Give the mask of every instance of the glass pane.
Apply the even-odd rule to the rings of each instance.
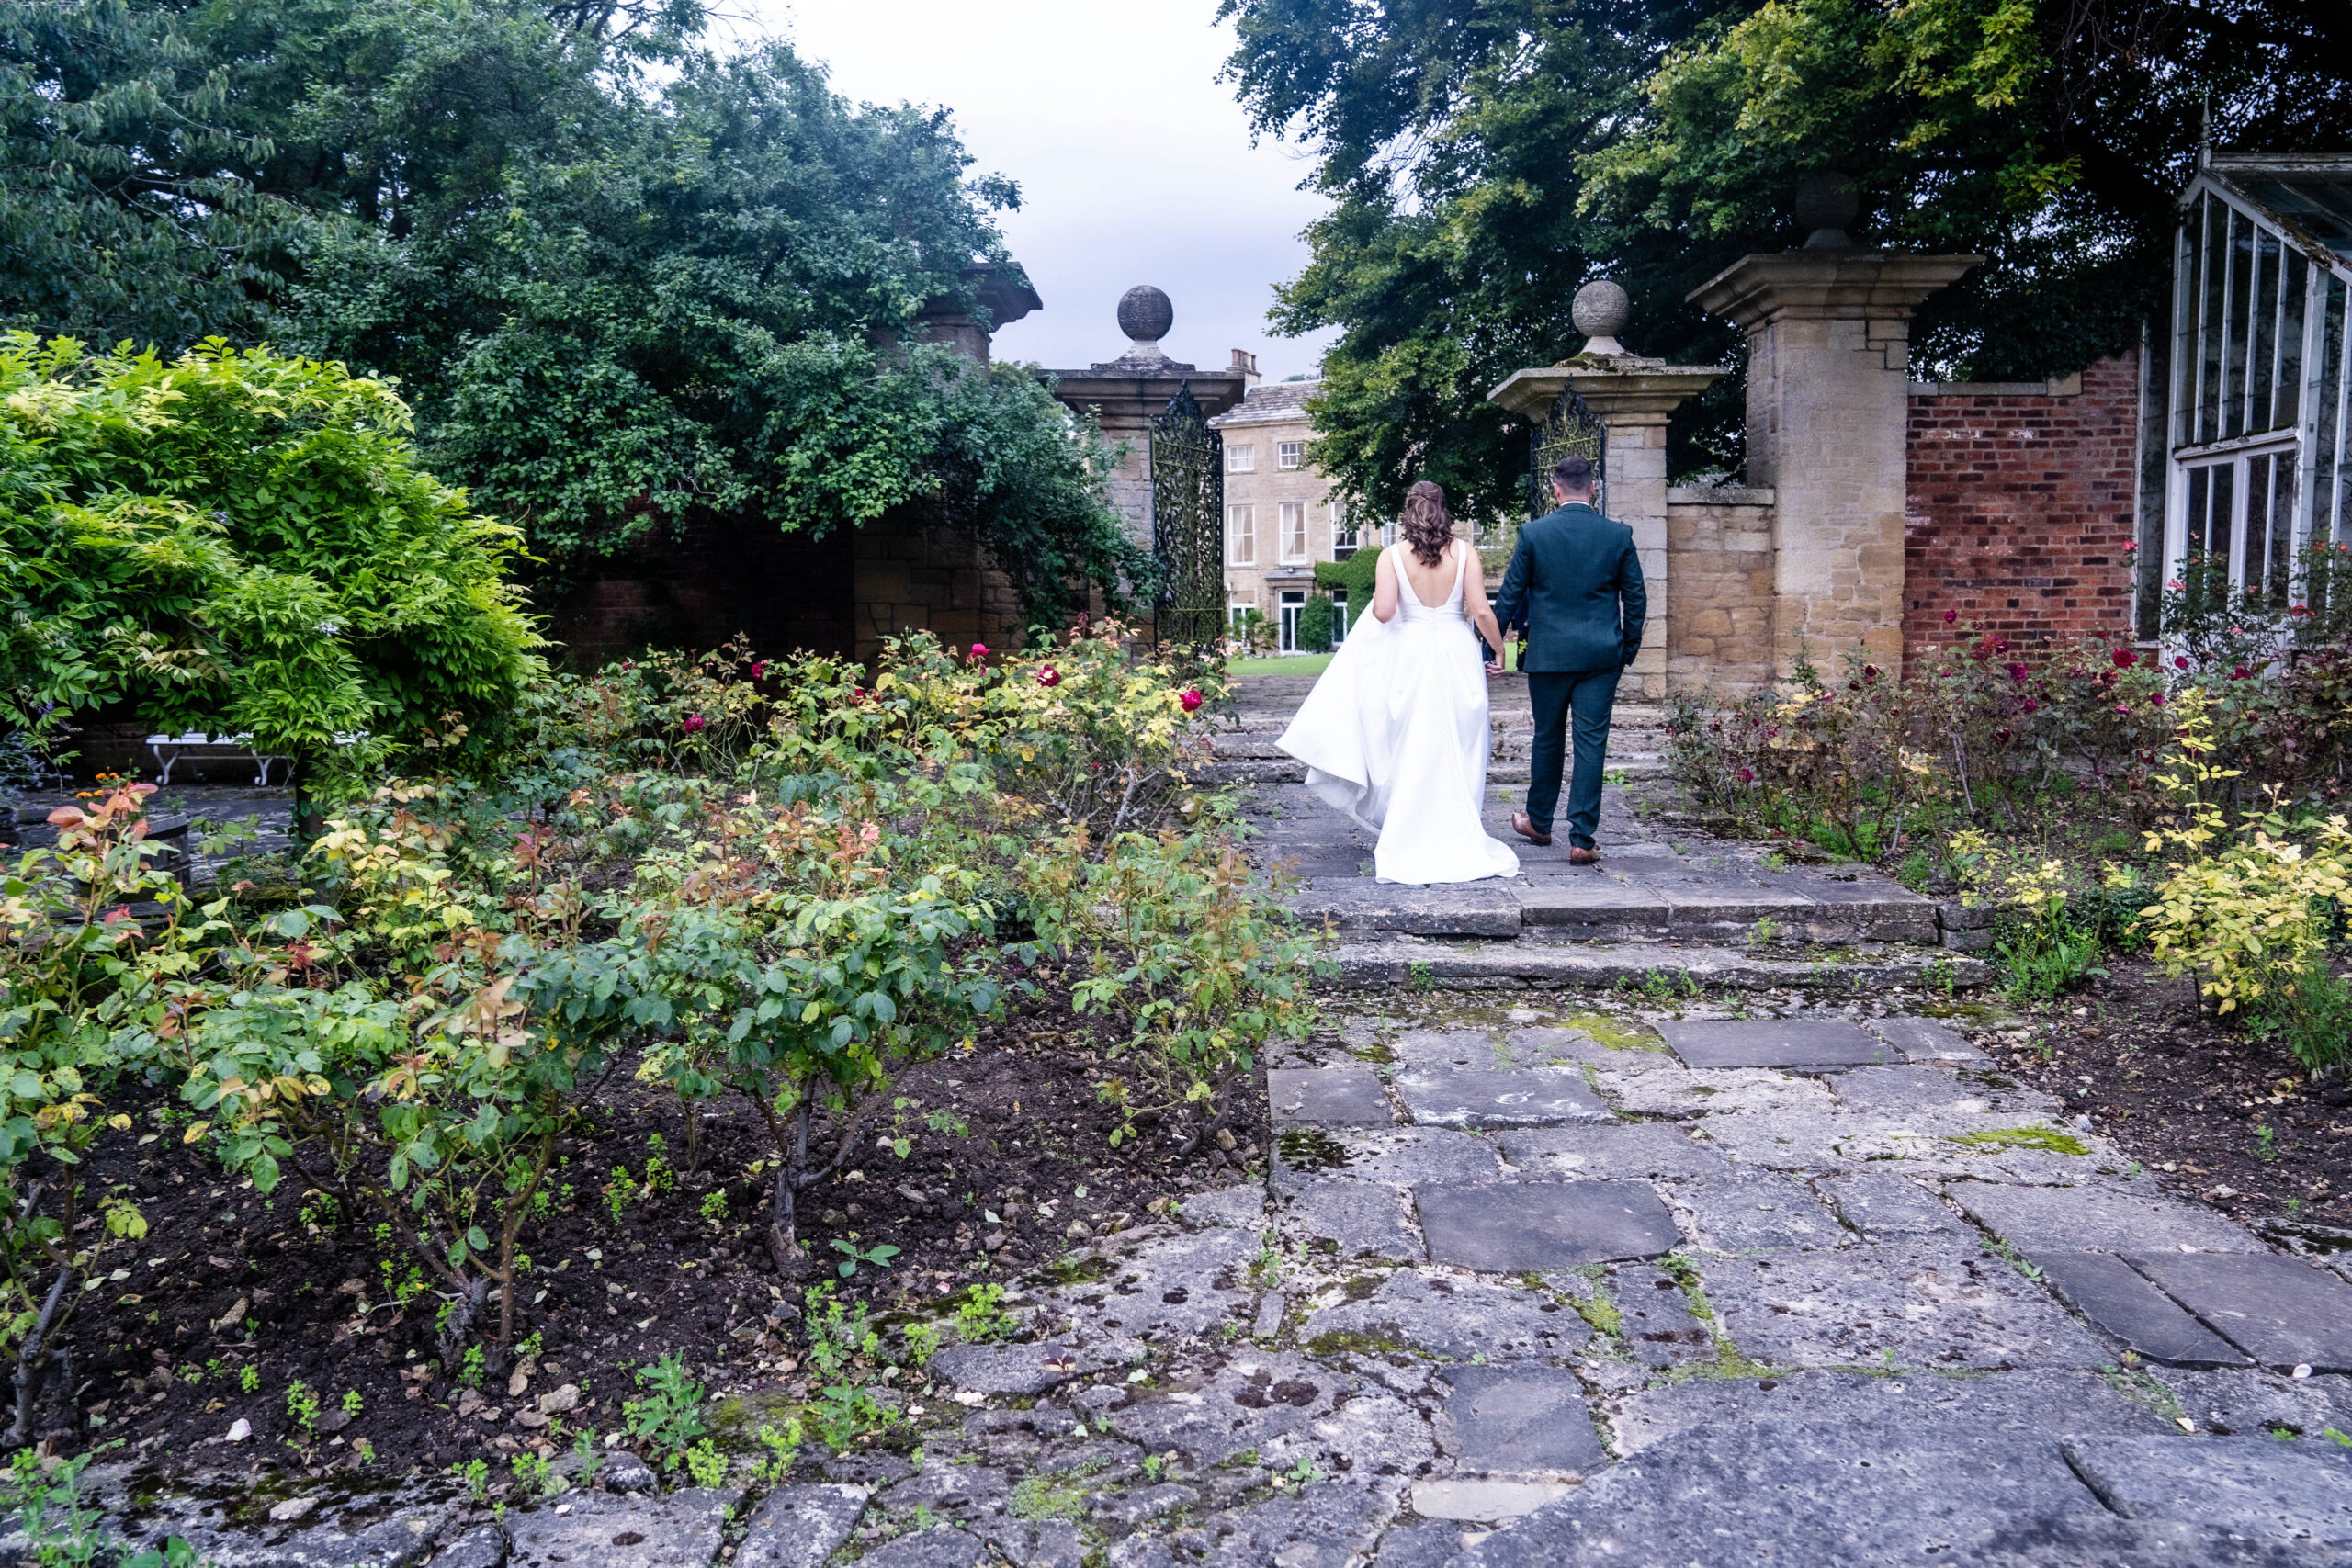
[[[2218,440],[2222,425],[2221,412],[2222,354],[2224,337],[2227,269],[2228,234],[2232,215],[2227,206],[2210,198],[2207,204],[2206,249],[2199,333],[2200,388],[2195,440],[2199,444]]]
[[[2207,548],[2207,522],[2210,501],[2210,467],[2190,468],[2186,474],[2187,497],[2184,520],[2184,549],[2187,558],[2180,566],[2186,580],[2193,577],[2193,569]]]
[[[2310,263],[2301,251],[2289,251],[2283,273],[2277,378],[2271,427],[2292,427],[2300,419],[2303,372],[2306,298],[2310,284]]]
[[[2177,283],[2168,385],[2172,416],[2164,427],[2169,446],[2188,445],[2194,438],[2194,423],[2198,394],[2197,325],[2202,302],[2204,241],[2201,225],[2210,199],[2202,197],[2187,215],[2176,246]]]
[[[2221,436],[2226,438],[2244,434],[2247,397],[2248,336],[2253,316],[2254,225],[2244,215],[2232,211],[2229,216],[2230,243],[2225,329]]]
[[[2246,472],[2245,555],[2238,580],[2250,598],[2267,599],[2268,591],[2266,576],[2273,460],[2266,454],[2248,459]]]
[[[2331,274],[2325,282],[2325,299],[2321,327],[2322,359],[2314,471],[2320,476],[2314,523],[2315,536],[2335,541],[2346,540],[2347,517],[2346,483],[2352,479],[2342,447],[2346,409],[2346,284]]]
[[[2292,453],[2280,453],[2271,461],[2270,490],[2267,515],[2269,525],[2269,563],[2266,581],[2270,603],[2282,607],[2290,601],[2293,566],[2293,536],[2296,519],[2296,495],[2297,460]]]
[[[2250,347],[2247,391],[2247,430],[2257,431],[2272,428],[2281,271],[2281,246],[2278,236],[2267,230],[2257,230],[2254,257],[2254,278],[2250,299]]]
[[[2215,581],[2234,581],[2233,539],[2234,518],[2234,463],[2222,463],[2211,466],[2211,491],[2208,521],[2208,556]]]

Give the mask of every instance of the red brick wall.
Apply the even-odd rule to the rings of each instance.
[[[2130,634],[2139,367],[2136,349],[2086,367],[2077,394],[1912,395],[1908,421],[1905,642],[1906,657],[1948,637],[1945,611],[2023,644]]]
[[[852,615],[854,544],[848,530],[837,530],[823,539],[699,514],[675,534],[607,564],[548,609],[548,635],[562,647],[548,651],[555,662],[586,670],[649,647],[708,649],[741,632],[760,653],[780,655],[801,649],[847,654],[856,642]]]

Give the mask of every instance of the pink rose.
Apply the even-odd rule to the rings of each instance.
[[[1203,704],[1204,698],[1198,690],[1188,688],[1180,694],[1180,702],[1184,712],[1191,713],[1197,711]]]
[[[970,654],[971,659],[975,660],[985,659],[989,654],[989,650],[986,645],[978,642],[971,644]]]
[[[1061,676],[1053,665],[1045,665],[1038,670],[1035,677],[1039,684],[1050,688],[1057,685]]]
[[[690,735],[696,733],[707,728],[707,722],[706,717],[698,714],[688,715],[682,725],[684,732]]]
[[[756,660],[751,668],[750,676],[754,682],[763,678],[768,667],[767,660]]]
[[[1754,775],[1752,770],[1743,767],[1738,769],[1736,776],[1743,784],[1753,783]]]

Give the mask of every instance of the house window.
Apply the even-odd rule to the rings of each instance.
[[[1281,502],[1279,508],[1279,532],[1281,560],[1284,563],[1305,563],[1308,558],[1306,508],[1304,502]]]
[[[1349,604],[1345,586],[1334,586],[1330,592],[1333,617],[1333,637],[1335,645],[1346,637],[1349,622]]]
[[[1238,503],[1227,508],[1228,562],[1236,566],[1252,566],[1256,564],[1255,543],[1254,506]]]
[[[1238,445],[1226,446],[1227,471],[1230,473],[1255,472],[1254,445]]]
[[[1229,601],[1228,609],[1229,626],[1236,636],[1245,634],[1248,621],[1260,613],[1254,601],[1238,599]]]
[[[1277,468],[1282,470],[1295,470],[1304,467],[1304,442],[1287,441],[1277,444]]]
[[[1297,651],[1297,637],[1298,619],[1305,604],[1306,595],[1304,590],[1284,590],[1280,594],[1279,649],[1285,653]]]

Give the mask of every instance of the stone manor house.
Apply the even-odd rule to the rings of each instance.
[[[1751,686],[1784,674],[1799,657],[1834,672],[1849,655],[1889,669],[1946,635],[1946,612],[2024,644],[2086,636],[2148,640],[2159,587],[2193,547],[2227,561],[2233,578],[2284,603],[2293,552],[2309,539],[2352,544],[2352,464],[2345,449],[2352,243],[2352,159],[2212,156],[2183,196],[2171,320],[2151,322],[2140,344],[2044,382],[1951,384],[1913,379],[1906,347],[1911,313],[1981,259],[1871,251],[1848,238],[1851,189],[1834,178],[1808,182],[1797,206],[1812,237],[1796,251],[1749,255],[1692,292],[1695,304],[1738,322],[1748,337],[1747,471],[1734,483],[1668,484],[1664,436],[1673,409],[1728,368],[1663,365],[1621,345],[1623,290],[1588,284],[1574,312],[1587,343],[1570,358],[1513,374],[1490,395],[1535,430],[1577,400],[1600,423],[1607,511],[1634,525],[1650,584],[1651,631],[1634,671],[1645,695],[1684,685]],[[865,655],[902,627],[1000,643],[1020,630],[1011,593],[974,546],[920,506],[819,542],[702,523],[666,550],[615,566],[558,610],[554,629],[582,663],[650,640],[708,646],[740,629],[763,649],[808,647]],[[1162,352],[1173,309],[1159,289],[1136,288],[1118,306],[1127,347],[1114,359],[1050,374],[1064,402],[1093,410],[1125,451],[1111,496],[1142,538],[1152,529],[1150,422],[1185,389],[1225,442],[1224,575],[1229,606],[1288,624],[1311,590],[1313,565],[1384,536],[1355,523],[1305,459],[1314,382],[1261,384],[1249,354],[1205,371]],[[987,274],[977,291],[995,325],[1042,307],[1023,279]],[[989,327],[943,310],[928,331],[985,361]]]

